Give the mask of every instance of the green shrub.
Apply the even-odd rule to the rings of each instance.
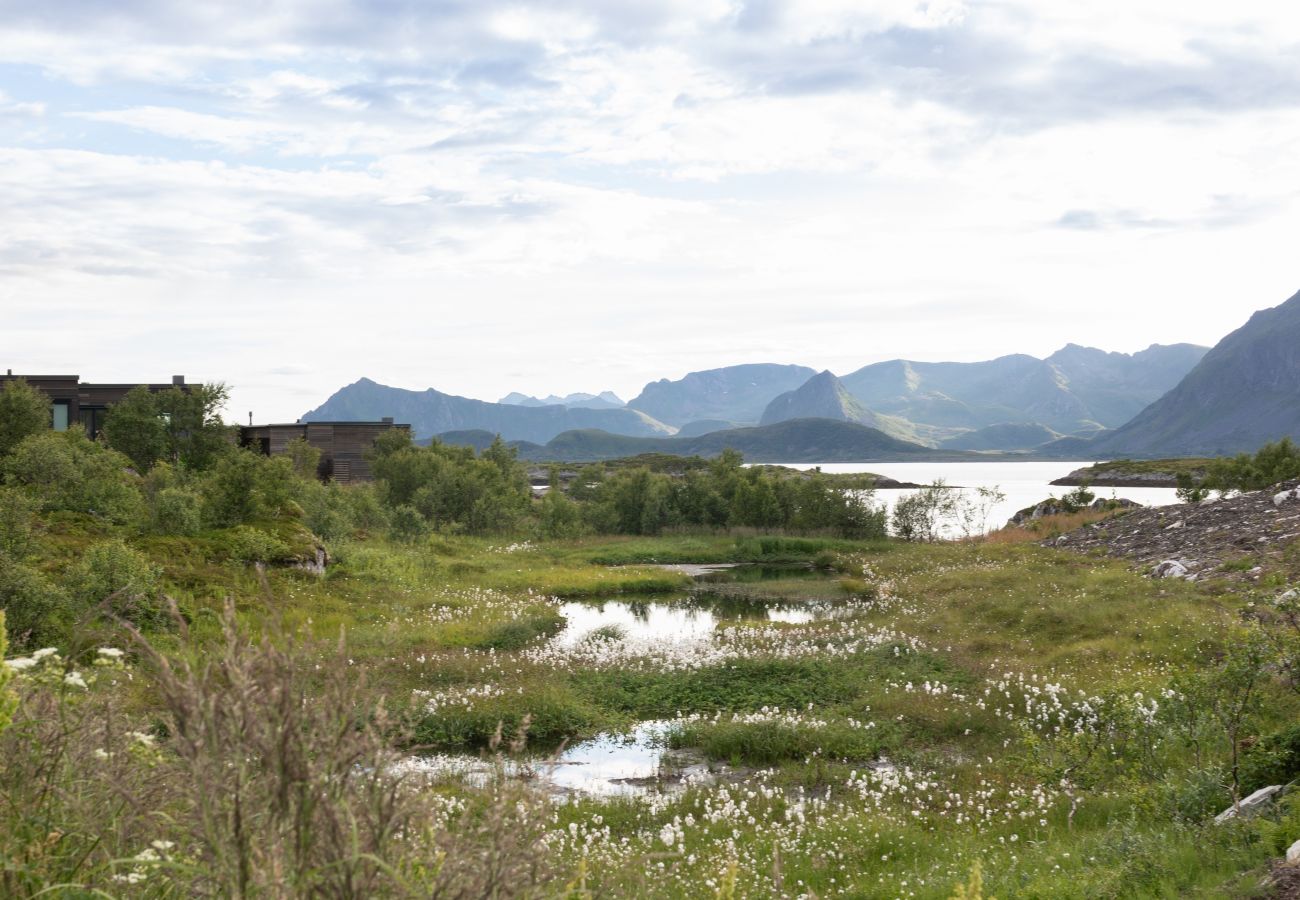
[[[481,638],[467,645],[474,649],[489,649],[499,651],[511,651],[520,649],[543,635],[553,633],[559,629],[562,621],[557,615],[543,615],[522,618],[496,623],[489,627]]]
[[[156,493],[150,501],[150,527],[155,533],[167,535],[190,536],[195,534],[202,528],[202,497],[196,492],[182,488],[164,488]]]
[[[0,392],[0,457],[9,453],[26,438],[49,429],[51,425],[51,403],[44,393],[32,387],[21,377],[6,382]]]
[[[1300,725],[1294,725],[1260,737],[1245,753],[1242,764],[1242,792],[1247,794],[1263,787],[1279,784],[1285,785],[1300,776]]]
[[[768,766],[791,760],[800,760],[813,755],[836,760],[865,761],[875,759],[879,753],[879,735],[872,731],[834,723],[818,728],[769,723],[751,724],[723,721],[717,723],[689,724],[669,733],[669,745],[675,748],[697,747],[710,759],[727,761],[735,765]]]
[[[120,524],[138,521],[144,511],[139,477],[131,471],[131,462],[127,457],[88,439],[82,429],[75,427],[65,432],[46,431],[29,437],[20,443],[3,463],[3,473],[10,484],[21,486],[46,509],[90,513]]]
[[[409,542],[415,541],[428,532],[428,523],[418,509],[411,505],[403,504],[393,510],[390,517],[390,529],[393,537],[397,540]]]
[[[0,610],[0,734],[4,731],[11,721],[18,702],[17,697],[9,687],[9,683],[14,677],[13,671],[3,663],[7,651],[6,628],[6,616],[4,610]]]
[[[1205,486],[1223,492],[1234,490],[1241,491],[1260,490],[1290,479],[1300,477],[1300,446],[1295,445],[1288,437],[1280,441],[1264,445],[1254,454],[1240,454],[1234,458],[1213,460],[1209,466]]]
[[[225,541],[226,550],[230,559],[246,562],[273,562],[283,560],[292,556],[292,551],[288,544],[263,530],[247,526],[241,525],[230,530]]]
[[[247,449],[229,451],[220,459],[202,484],[205,518],[211,527],[227,527],[280,517],[293,508],[289,505],[300,488],[300,481],[294,473],[291,461],[284,457],[266,457]]]
[[[79,606],[89,608],[107,601],[109,610],[136,624],[144,624],[159,621],[165,616],[159,584],[161,572],[147,558],[117,538],[92,545],[79,560],[70,567],[65,576],[65,584],[70,598]]]
[[[8,559],[12,561],[21,561],[33,551],[33,520],[39,506],[35,499],[17,490],[0,487],[0,559]]]
[[[28,647],[57,642],[67,624],[66,595],[39,572],[27,566],[8,560],[0,559],[0,609],[4,612],[9,635],[15,645]]]

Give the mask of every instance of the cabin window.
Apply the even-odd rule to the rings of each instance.
[[[80,410],[79,420],[87,435],[92,439],[97,438],[103,426],[106,409],[102,407],[89,407],[83,406]]]
[[[52,406],[52,426],[54,431],[66,431],[70,423],[70,407],[68,401],[55,401]]]

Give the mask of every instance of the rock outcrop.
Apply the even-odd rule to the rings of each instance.
[[[1273,785],[1258,790],[1216,815],[1214,820],[1217,825],[1235,818],[1248,818],[1261,812],[1272,804],[1276,796],[1282,793],[1283,789],[1282,785]]]
[[[1047,516],[1067,514],[1079,511],[1077,507],[1071,507],[1059,498],[1049,498],[1032,507],[1020,510],[1008,520],[1007,527],[1017,527]],[[1124,498],[1113,499],[1097,498],[1087,508],[1098,511],[1109,510],[1127,510],[1141,507],[1140,503]]]
[[[1053,540],[1052,545],[1082,552],[1099,552],[1108,556],[1129,559],[1159,577],[1201,578],[1212,573],[1226,578],[1250,580],[1263,571],[1255,565],[1241,565],[1241,561],[1259,564],[1280,553],[1284,547],[1300,538],[1300,479],[1268,489],[1227,498],[1209,498],[1199,503],[1145,508],[1081,528]]]

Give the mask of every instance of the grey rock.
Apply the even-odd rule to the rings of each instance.
[[[1191,574],[1187,566],[1182,561],[1176,560],[1164,560],[1156,565],[1151,572],[1152,577],[1157,578],[1188,578]]]
[[[1229,807],[1216,816],[1214,820],[1217,825],[1238,817],[1246,818],[1256,815],[1271,804],[1275,796],[1281,793],[1283,788],[1280,784],[1259,789],[1240,801],[1237,805]]]
[[[1300,840],[1296,840],[1288,849],[1285,855],[1285,859],[1288,865],[1295,865],[1300,864]]]

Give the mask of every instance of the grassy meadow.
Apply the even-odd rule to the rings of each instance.
[[[1231,804],[1228,738],[1190,686],[1204,691],[1256,598],[1215,586],[1142,578],[1119,563],[1016,542],[909,543],[715,534],[539,540],[435,535],[404,543],[376,537],[333,541],[325,575],[222,558],[220,531],[185,539],[137,536],[128,540],[155,564],[186,625],[144,630],[157,650],[197,660],[228,654],[228,604],[241,630],[292,650],[306,675],[304,701],[328,694],[342,671],[357,704],[383,708],[385,751],[537,761],[564,747],[646,722],[664,722],[664,747],[703,760],[707,775],[643,792],[604,796],[549,791],[499,767],[490,785],[449,771],[407,778],[403,791],[438,800],[445,829],[496,808],[482,798],[505,790],[531,812],[513,885],[477,886],[462,896],[948,897],[976,876],[997,897],[1251,896],[1269,861],[1300,835],[1300,813],[1284,803],[1266,818],[1215,826],[1208,818]],[[812,605],[829,613],[794,622],[741,617],[722,621],[706,641],[640,638],[613,630],[562,643],[564,601],[645,597],[682,605],[723,599]],[[129,853],[142,834],[181,847],[160,801],[156,817],[140,811],[94,841],[74,875],[114,896],[185,894],[178,868]],[[98,646],[128,647],[124,662],[88,688],[138,732],[167,743],[150,657],[105,626],[80,648],[60,648],[60,672],[93,671]],[[817,575],[699,585],[663,563],[804,563]],[[52,574],[112,528],[64,514],[41,535],[43,564]],[[1278,679],[1264,677],[1246,736],[1269,735],[1294,722],[1300,702]],[[16,896],[39,882],[39,862],[27,846],[23,863],[7,860]]]

